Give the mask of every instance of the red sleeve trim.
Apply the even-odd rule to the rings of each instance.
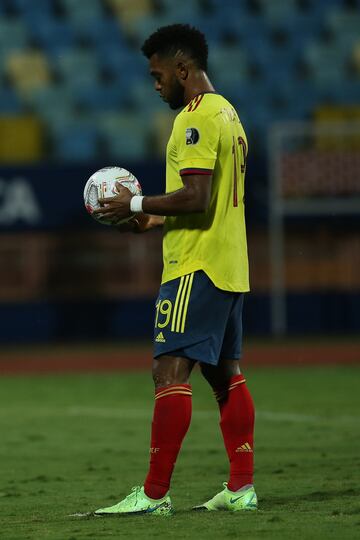
[[[213,171],[212,169],[192,168],[187,168],[180,170],[180,176],[189,175],[210,175],[214,172]]]

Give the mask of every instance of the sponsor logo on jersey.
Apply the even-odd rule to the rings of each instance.
[[[199,131],[195,128],[187,128],[186,131],[186,145],[195,145],[199,140],[200,136]]]

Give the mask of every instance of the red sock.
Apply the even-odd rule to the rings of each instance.
[[[191,386],[186,384],[175,384],[160,388],[155,391],[155,405],[152,424],[151,445],[150,452],[151,454],[149,471],[144,484],[144,490],[147,496],[154,499],[162,498],[166,494],[169,489],[172,474],[181,445],[190,424],[192,404],[192,395]]]
[[[242,374],[231,377],[229,388],[215,393],[219,403],[221,417],[220,424],[223,436],[225,446],[230,462],[230,476],[227,488],[235,492],[245,485],[253,483],[253,444],[254,422],[254,405],[250,394],[246,386],[244,378]]]

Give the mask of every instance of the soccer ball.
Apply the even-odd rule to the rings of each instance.
[[[116,186],[116,182],[127,188],[134,195],[141,195],[142,191],[140,183],[134,175],[124,168],[113,166],[109,166],[96,171],[88,180],[84,189],[84,201],[86,209],[91,216],[97,221],[106,225],[118,225],[127,222],[133,217],[131,216],[122,220],[106,217],[106,215],[92,213],[100,207],[99,198],[113,197],[118,194]]]

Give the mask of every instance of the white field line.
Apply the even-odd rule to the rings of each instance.
[[[111,407],[98,407],[74,405],[61,408],[51,408],[44,406],[43,408],[15,407],[0,408],[0,417],[10,419],[15,415],[29,418],[44,417],[79,417],[113,419],[151,419],[152,413],[152,409],[115,409]],[[309,423],[318,425],[339,424],[359,424],[359,420],[358,416],[352,415],[342,415],[326,416],[285,412],[280,412],[260,410],[256,412],[256,419],[264,422],[293,423]],[[218,420],[219,416],[217,411],[203,410],[195,410],[193,412],[193,421],[207,419]]]

